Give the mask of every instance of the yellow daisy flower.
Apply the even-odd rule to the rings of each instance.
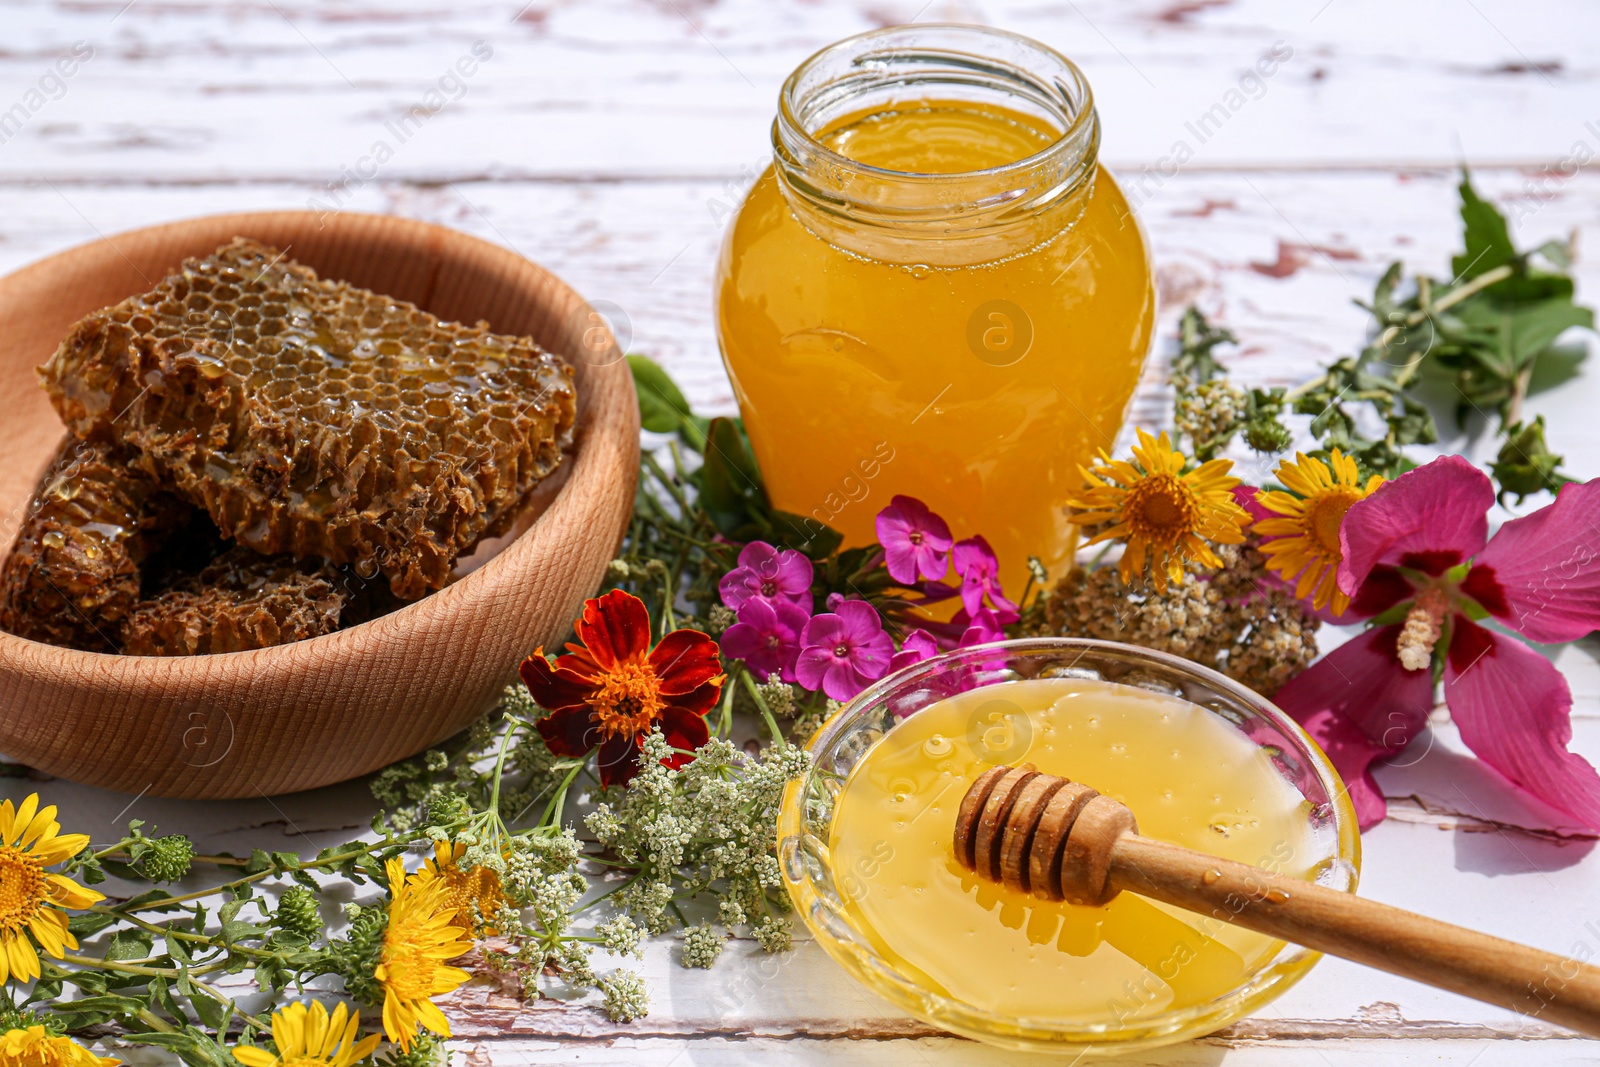
[[[498,933],[489,921],[507,901],[498,872],[481,865],[474,866],[469,870],[463,870],[459,863],[466,851],[466,845],[435,841],[435,858],[427,861],[420,875],[426,878],[438,878],[445,884],[445,900],[456,911],[460,926],[472,924],[474,913],[478,919],[475,935],[484,936]]]
[[[10,1029],[0,1036],[0,1067],[117,1067],[122,1061],[100,1057],[66,1037],[52,1034],[42,1025],[35,1024],[27,1027]]]
[[[446,964],[470,950],[469,932],[447,899],[445,880],[419,873],[408,878],[399,857],[388,859],[386,867],[391,893],[382,954],[373,976],[384,986],[383,1024],[387,1037],[408,1052],[419,1026],[443,1037],[450,1037],[448,1020],[430,998],[453,991],[470,977],[466,971]]]
[[[1350,507],[1382,485],[1385,479],[1375,474],[1362,484],[1355,460],[1336,449],[1331,452],[1331,467],[1321,460],[1298,452],[1294,462],[1282,461],[1274,474],[1288,491],[1260,492],[1257,502],[1280,517],[1258,520],[1254,531],[1266,537],[1261,546],[1269,570],[1295,585],[1295,597],[1304,598],[1311,593],[1315,609],[1331,606],[1334,614],[1343,614],[1351,599],[1337,586],[1337,571],[1342,558],[1339,534],[1343,517]]]
[[[1147,559],[1156,589],[1163,594],[1169,585],[1183,582],[1185,562],[1194,561],[1215,569],[1222,564],[1208,543],[1241,544],[1251,517],[1234,501],[1231,491],[1241,480],[1228,474],[1232,461],[1216,458],[1187,473],[1182,473],[1188,459],[1173,448],[1165,431],[1155,438],[1139,428],[1139,444],[1132,449],[1137,464],[1111,459],[1103,450],[1093,470],[1080,469],[1087,487],[1068,504],[1080,510],[1072,519],[1079,525],[1111,524],[1086,544],[1122,539],[1127,543],[1118,570],[1125,583],[1144,572]]]
[[[344,1003],[338,1004],[331,1016],[320,1002],[313,1002],[309,1007],[297,1001],[272,1015],[272,1037],[277,1049],[276,1055],[260,1047],[238,1046],[232,1049],[234,1057],[246,1067],[349,1067],[372,1053],[380,1040],[376,1034],[357,1041],[360,1013],[348,1010]]]
[[[39,809],[37,794],[30,794],[17,809],[9,798],[0,804],[0,984],[11,978],[24,982],[41,977],[40,960],[33,941],[55,958],[62,958],[66,949],[76,949],[79,945],[69,930],[65,909],[82,909],[104,899],[104,894],[84,888],[65,876],[47,872],[45,868],[63,862],[82,850],[90,842],[87,834],[60,834],[54,805]]]

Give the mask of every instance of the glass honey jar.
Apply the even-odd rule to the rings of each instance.
[[[1100,448],[1111,450],[1149,350],[1156,303],[1146,243],[1122,191],[1097,160],[1101,131],[1089,85],[1071,61],[1037,41],[981,26],[895,27],[846,39],[805,60],[784,84],[772,133],[775,161],[757,180],[728,229],[718,269],[717,310],[721,351],[774,506],[840,529],[849,545],[874,541],[873,516],[897,492],[919,497],[960,531],[982,531],[1000,556],[1004,581],[1020,584],[1030,554],[1055,571],[1069,560],[1075,541],[1063,504],[1082,482],[1078,469]]]

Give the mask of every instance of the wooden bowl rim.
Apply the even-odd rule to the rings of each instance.
[[[370,653],[381,637],[408,628],[407,623],[426,615],[453,617],[461,614],[474,602],[490,602],[497,575],[530,562],[542,532],[559,523],[583,521],[573,502],[583,484],[607,476],[594,447],[586,447],[596,434],[638,433],[622,404],[586,407],[580,393],[580,419],[575,428],[573,445],[564,461],[572,467],[556,495],[531,526],[484,563],[452,583],[394,611],[349,628],[269,648],[209,655],[162,657],[86,651],[49,645],[0,630],[0,663],[27,661],[28,667],[57,675],[71,684],[88,674],[100,674],[109,667],[118,681],[142,688],[164,685],[191,673],[194,660],[204,658],[208,667],[236,678],[289,659],[315,657],[325,663]],[[577,307],[588,302],[558,275],[512,249],[442,225],[401,216],[341,211],[330,224],[344,227],[363,220],[381,220],[385,226],[407,229],[425,237],[444,259],[450,246],[473,245],[510,269],[529,269],[548,278],[559,303]],[[27,276],[63,268],[102,244],[114,244],[116,239],[149,237],[179,227],[236,220],[254,227],[266,219],[316,219],[318,212],[287,209],[201,215],[120,232],[57,252],[0,276],[0,292]],[[581,361],[560,352],[582,377],[626,364],[608,327],[601,325],[610,350],[618,353],[615,361],[579,367]],[[627,394],[637,409],[630,373]]]

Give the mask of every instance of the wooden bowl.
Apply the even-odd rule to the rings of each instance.
[[[110,789],[186,798],[232,798],[304,790],[357,776],[432,746],[488,711],[526,653],[560,639],[613,558],[631,513],[638,460],[638,411],[628,365],[583,299],[556,277],[509,250],[433,225],[394,217],[276,212],[207,217],[121,234],[59,254],[0,280],[0,543],[8,551],[28,500],[64,430],[33,374],[78,318],[151,287],[186,257],[205,253],[238,235],[280,247],[321,274],[413,302],[447,320],[488,321],[496,332],[529,336],[573,362],[578,392],[577,433],[561,487],[521,534],[453,584],[388,616],[326,636],[254,652],[177,658],[117,656],[67,650],[0,633],[0,752],[39,770]]]

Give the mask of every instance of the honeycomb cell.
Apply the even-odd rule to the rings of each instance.
[[[298,562],[288,556],[266,557],[241,546],[227,550],[194,575],[180,578],[173,587],[135,605],[122,621],[120,635],[124,654],[154,656],[203,655],[259,649],[322,635],[338,629],[342,611],[350,599],[337,570],[321,560]]]
[[[69,439],[60,449],[36,490],[11,551],[0,568],[0,629],[40,642],[93,651],[115,651],[119,623],[140,598],[140,564],[189,519],[193,509],[129,466],[130,452]]]
[[[411,600],[445,584],[455,559],[558,464],[570,440],[576,406],[570,366],[529,339],[491,334],[486,324],[446,323],[412,305],[317,277],[313,271],[256,242],[238,238],[211,255],[190,261],[152,290],[78,322],[40,374],[58,412],[78,437],[127,446],[145,471],[209,514],[226,536],[259,553],[359,566],[384,574],[396,596]],[[410,453],[429,457],[430,479],[395,479],[388,465],[402,440]],[[209,284],[208,305],[219,311],[183,332],[186,298],[202,289]],[[398,409],[395,393],[426,411],[426,439],[384,407]],[[514,401],[492,400],[487,377],[515,392]],[[344,403],[327,404],[336,377],[345,383]],[[394,385],[378,396],[375,357],[383,360],[381,379]],[[236,326],[252,320],[254,341]]]

